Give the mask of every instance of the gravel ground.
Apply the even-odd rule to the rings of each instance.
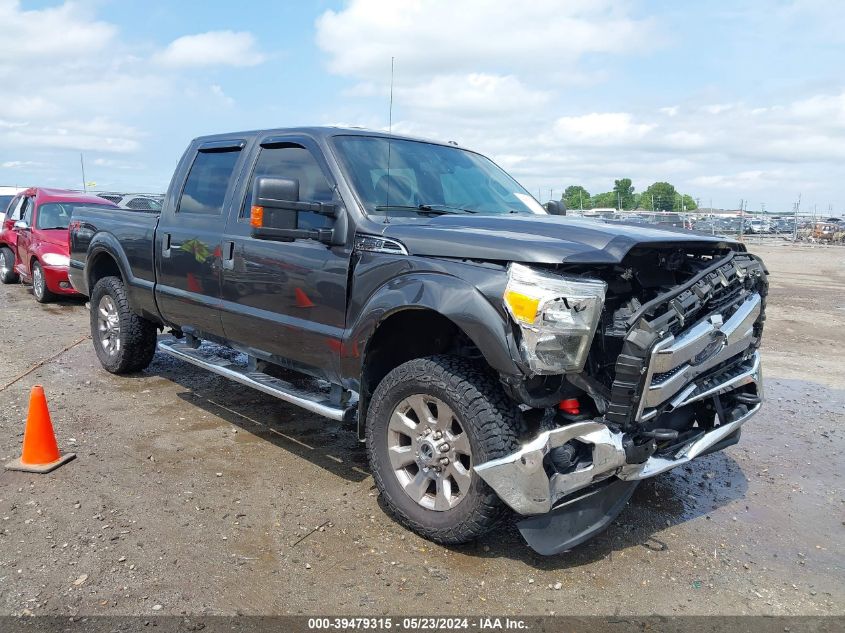
[[[0,461],[19,456],[29,389],[34,384],[44,384],[62,450],[76,452],[79,458],[49,475],[0,472],[0,614],[420,614],[845,614],[845,493],[843,459],[845,444],[845,248],[758,246],[773,274],[764,351],[767,402],[762,412],[746,426],[739,445],[643,483],[626,509],[605,533],[568,553],[546,559],[531,552],[512,526],[459,549],[436,546],[399,527],[383,512],[354,429],[331,423],[160,354],[144,374],[117,378],[101,369],[88,339],[88,313],[81,301],[39,306],[23,286],[0,286],[0,312],[6,325],[0,337]],[[46,358],[42,366],[4,390],[2,386]]]

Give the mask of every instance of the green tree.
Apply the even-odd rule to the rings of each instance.
[[[695,210],[698,208],[695,200],[689,194],[684,194],[682,198],[683,202],[683,207],[685,211],[690,211]]]
[[[617,208],[617,196],[615,191],[611,191],[594,195],[592,199],[592,208]]]
[[[566,188],[562,196],[561,200],[565,205],[567,209],[591,209],[591,197],[588,191],[583,187],[579,185],[574,185]]]
[[[634,200],[634,189],[630,178],[625,178],[621,179],[615,180],[613,191],[617,197],[617,204],[621,205],[621,209],[632,209],[635,207]]]
[[[666,182],[655,182],[644,191],[641,198],[641,206],[646,209],[657,211],[670,211],[676,208],[677,202],[677,194],[674,186]]]

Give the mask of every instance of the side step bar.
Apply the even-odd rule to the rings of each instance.
[[[356,401],[346,408],[334,405],[324,393],[307,391],[296,387],[283,380],[258,371],[252,371],[225,358],[201,349],[194,348],[186,342],[173,338],[158,340],[158,350],[202,368],[300,407],[313,413],[338,421],[352,421],[357,407]]]

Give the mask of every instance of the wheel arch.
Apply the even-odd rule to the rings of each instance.
[[[342,348],[341,369],[349,387],[359,392],[359,437],[363,437],[363,429],[369,398],[379,381],[395,367],[412,359],[441,354],[453,354],[477,359],[500,374],[521,375],[521,370],[514,358],[515,343],[507,321],[476,287],[456,277],[433,273],[411,273],[391,280],[375,292],[366,303]]]
[[[96,283],[105,277],[112,276],[119,277],[126,287],[127,297],[132,310],[147,319],[159,322],[160,318],[154,302],[154,283],[140,278],[133,274],[131,265],[123,248],[115,236],[105,232],[100,232],[95,235],[88,248],[85,262],[84,277],[86,288],[85,294],[90,296]]]

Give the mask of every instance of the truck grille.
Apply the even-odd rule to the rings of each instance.
[[[745,253],[734,253],[713,265],[685,284],[648,303],[629,320],[629,328],[617,363],[606,419],[630,429],[674,406],[728,367],[750,359],[759,344],[764,316],[767,284],[763,267],[759,260]]]

